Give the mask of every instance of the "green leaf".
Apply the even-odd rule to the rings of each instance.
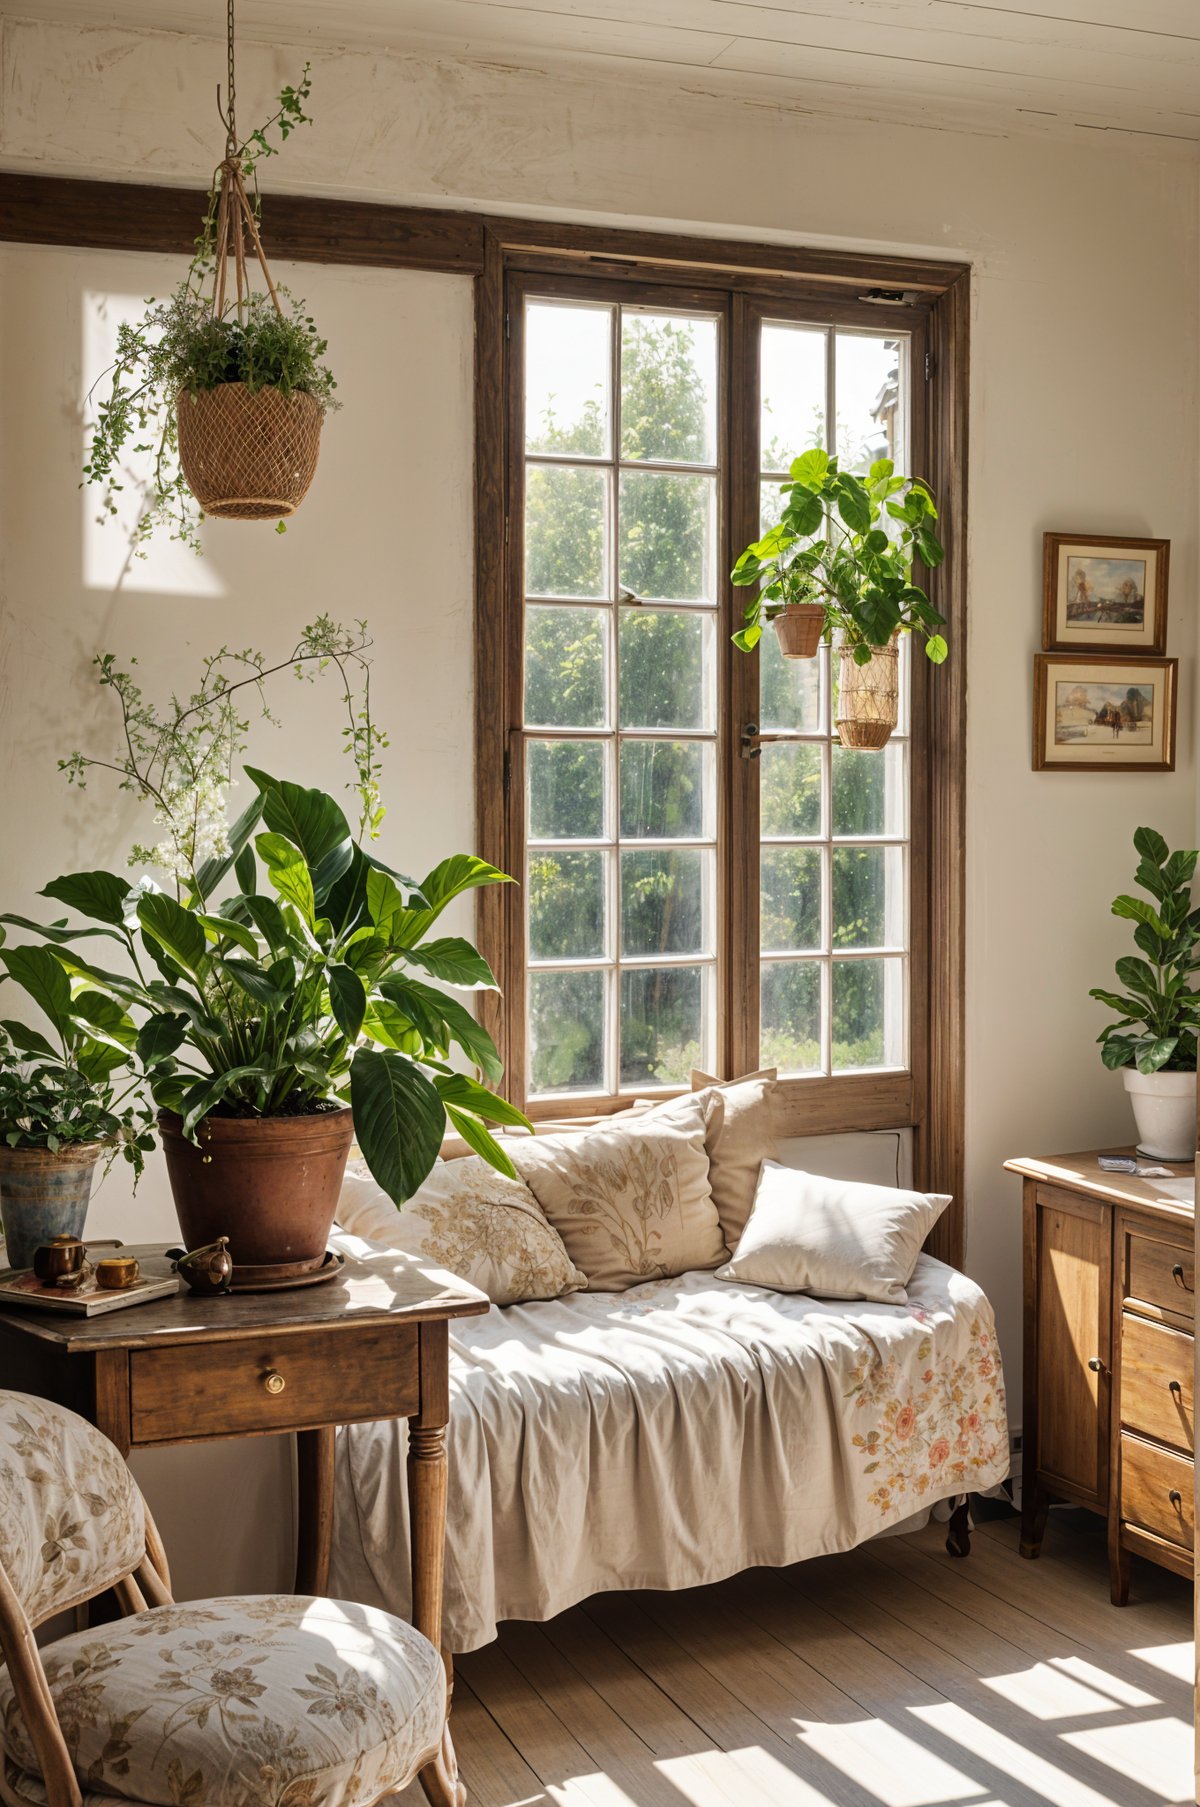
[[[413,1194],[432,1168],[441,1147],[447,1114],[434,1085],[412,1061],[398,1052],[359,1047],[351,1063],[351,1098],[357,1143],[375,1179],[397,1206]]]
[[[871,528],[871,509],[869,497],[858,480],[846,473],[841,477],[837,495],[837,510],[844,523],[856,533],[866,534]]]
[[[926,566],[932,569],[940,566],[944,558],[944,550],[940,542],[933,533],[925,529],[919,529],[915,536],[916,547],[919,555]]]
[[[6,1019],[0,1022],[0,1029],[6,1031],[15,1047],[26,1054],[48,1057],[57,1060],[59,1056],[54,1048],[42,1035],[16,1020]]]
[[[256,963],[231,957],[221,960],[221,969],[255,1002],[268,1010],[281,1010],[287,1004],[288,994],[275,986],[261,966]]]
[[[313,889],[318,898],[323,896],[352,863],[353,841],[346,817],[334,799],[322,791],[275,780],[261,771],[248,766],[245,772],[263,793],[263,819],[268,830],[285,838],[303,854],[311,874]]]
[[[255,845],[267,869],[269,880],[277,892],[298,909],[303,919],[311,929],[316,919],[316,907],[313,883],[308,864],[303,854],[285,837],[273,831],[258,835]]]
[[[125,936],[113,928],[105,926],[83,927],[65,927],[60,924],[45,925],[15,913],[0,914],[0,923],[17,927],[41,936],[54,945],[67,946],[83,938],[105,937],[125,945]],[[0,944],[5,937],[0,929]]]
[[[333,1016],[348,1041],[355,1042],[361,1033],[367,1002],[366,992],[361,979],[347,964],[336,964],[329,969],[328,977],[330,1004]]]
[[[1113,1036],[1105,1042],[1101,1052],[1102,1063],[1107,1069],[1116,1070],[1133,1065],[1134,1045],[1132,1038]]]
[[[1177,1035],[1153,1039],[1146,1043],[1141,1044],[1137,1053],[1136,1063],[1139,1073],[1150,1074],[1159,1070],[1168,1062],[1175,1051],[1179,1039]]]
[[[1145,961],[1133,956],[1125,956],[1116,962],[1115,972],[1122,984],[1151,998],[1156,998],[1159,993],[1158,980],[1154,969]]]
[[[71,988],[61,963],[49,949],[36,947],[0,948],[0,956],[10,977],[25,990],[64,1037],[71,1035]]]
[[[437,1077],[433,1082],[448,1110],[451,1105],[470,1111],[490,1121],[516,1127],[533,1128],[528,1119],[521,1111],[498,1094],[489,1090],[467,1076],[455,1073]]]
[[[928,636],[925,646],[926,657],[934,664],[941,664],[946,660],[948,653],[948,646],[944,637],[939,634]]]
[[[743,651],[748,653],[752,651],[762,637],[762,626],[755,625],[740,630],[731,636],[733,644]]]
[[[381,998],[369,1001],[364,1017],[363,1032],[380,1044],[415,1056],[421,1052],[422,1038],[400,1006]]]
[[[883,481],[892,477],[895,467],[894,463],[889,457],[874,461],[870,466],[869,477],[874,484]]]
[[[190,1089],[185,1096],[183,1113],[183,1134],[190,1138],[195,1127],[228,1092],[246,1078],[270,1076],[271,1069],[261,1064],[255,1063],[229,1069]]]
[[[137,1036],[136,1050],[143,1067],[150,1067],[173,1054],[186,1038],[189,1018],[182,1014],[158,1013],[147,1018]]]
[[[793,460],[790,467],[790,474],[795,481],[818,489],[823,483],[830,467],[830,454],[821,447],[810,449]]]
[[[59,902],[92,919],[119,927],[125,922],[126,902],[132,889],[126,880],[107,872],[98,870],[64,875],[46,885],[39,894]]]
[[[241,901],[246,913],[273,952],[278,952],[290,944],[291,938],[282,912],[275,899],[257,893],[245,895]]]
[[[1136,829],[1133,838],[1134,848],[1141,856],[1159,867],[1169,858],[1169,847],[1163,836],[1153,829],[1145,826]]]
[[[1159,915],[1143,900],[1123,895],[1117,897],[1112,903],[1111,912],[1114,916],[1134,921],[1152,930],[1162,939],[1166,939],[1170,932]]]
[[[1163,870],[1164,878],[1172,889],[1190,886],[1195,874],[1198,856],[1197,850],[1178,850],[1171,854]]]
[[[197,912],[197,919],[205,929],[206,933],[214,938],[218,944],[224,941],[231,941],[254,958],[258,956],[258,945],[252,932],[243,925],[227,917]]]
[[[1087,995],[1109,1008],[1130,1019],[1137,1018],[1144,1009],[1144,1004],[1140,1006],[1132,1000],[1110,991],[1100,988],[1092,988]]]
[[[410,951],[408,957],[435,978],[461,989],[497,989],[495,977],[488,963],[468,941],[460,937],[447,937],[426,943]]]
[[[247,845],[237,856],[234,863],[234,870],[240,891],[243,895],[255,892],[257,884],[257,868],[253,850]]]
[[[503,1065],[490,1034],[454,999],[405,975],[395,975],[381,982],[378,988],[381,994],[412,1017],[414,1024],[436,1048],[445,1049],[450,1042],[458,1044],[491,1080],[499,1080],[503,1073]]]
[[[142,895],[137,906],[138,919],[146,933],[165,950],[172,961],[197,980],[202,981],[207,969],[207,938],[197,916],[163,892]]]
[[[454,898],[471,889],[492,884],[514,882],[509,876],[476,855],[453,855],[439,864],[423,881],[420,888],[430,910],[435,916]]]
[[[479,1120],[451,1105],[447,1105],[446,1114],[453,1128],[470,1147],[505,1177],[517,1179],[517,1172],[510,1159],[501,1146]]]
[[[138,1033],[133,1021],[114,999],[97,990],[85,989],[75,992],[71,1004],[72,1014],[106,1039],[125,1051],[133,1048]]]

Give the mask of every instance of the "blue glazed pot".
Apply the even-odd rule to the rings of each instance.
[[[95,1167],[107,1148],[104,1143],[89,1143],[54,1151],[0,1146],[0,1221],[3,1227],[6,1264],[15,1269],[32,1268],[35,1249],[59,1234],[83,1235]]]

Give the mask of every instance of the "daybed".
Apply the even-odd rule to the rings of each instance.
[[[491,1640],[505,1618],[545,1619],[599,1590],[694,1587],[755,1565],[779,1565],[851,1548],[939,1501],[998,1484],[1009,1471],[1003,1383],[990,1304],[972,1280],[924,1254],[909,1281],[907,1305],[822,1300],[689,1273],[618,1292],[589,1292],[498,1308],[452,1327],[445,1642],[451,1652],[467,1652]],[[334,1565],[329,1592],[405,1615],[409,1607],[404,1423],[351,1426],[339,1435]],[[344,1235],[339,1246],[369,1256],[372,1243]]]

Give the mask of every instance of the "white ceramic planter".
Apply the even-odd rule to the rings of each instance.
[[[1159,1160],[1190,1161],[1195,1157],[1197,1076],[1194,1072],[1159,1072],[1145,1076],[1135,1068],[1124,1068],[1124,1082],[1131,1101],[1137,1127],[1137,1145],[1140,1153]]]

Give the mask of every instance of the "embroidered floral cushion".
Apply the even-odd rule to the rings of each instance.
[[[114,1445],[90,1424],[65,1408],[25,1393],[0,1390],[0,1563],[32,1623],[85,1600],[136,1568],[146,1554],[143,1503],[126,1465]]]
[[[512,1159],[592,1291],[621,1291],[638,1283],[716,1267],[727,1255],[710,1186],[705,1136],[723,1104],[715,1089],[706,1100],[698,1096],[673,1102],[670,1111],[653,1112],[579,1132],[514,1139],[508,1146]]]
[[[89,1791],[167,1807],[230,1807],[230,1803],[286,1803],[286,1807],[359,1807],[405,1785],[440,1745],[446,1705],[444,1665],[431,1644],[411,1626],[374,1608],[338,1601],[286,1596],[217,1599],[161,1608],[68,1637],[44,1650],[42,1658],[62,1729],[80,1784]],[[35,1778],[38,1765],[6,1671],[0,1671],[0,1740],[8,1768]],[[36,1799],[18,1780],[14,1792]]]
[[[478,1155],[460,1159],[437,1163],[418,1191],[399,1210],[376,1182],[363,1161],[355,1159],[348,1164],[338,1209],[338,1224],[351,1233],[407,1253],[449,1271],[483,1290],[496,1305],[551,1299],[582,1289],[588,1282],[571,1261],[561,1239],[547,1221],[525,1182],[504,1177]]]

